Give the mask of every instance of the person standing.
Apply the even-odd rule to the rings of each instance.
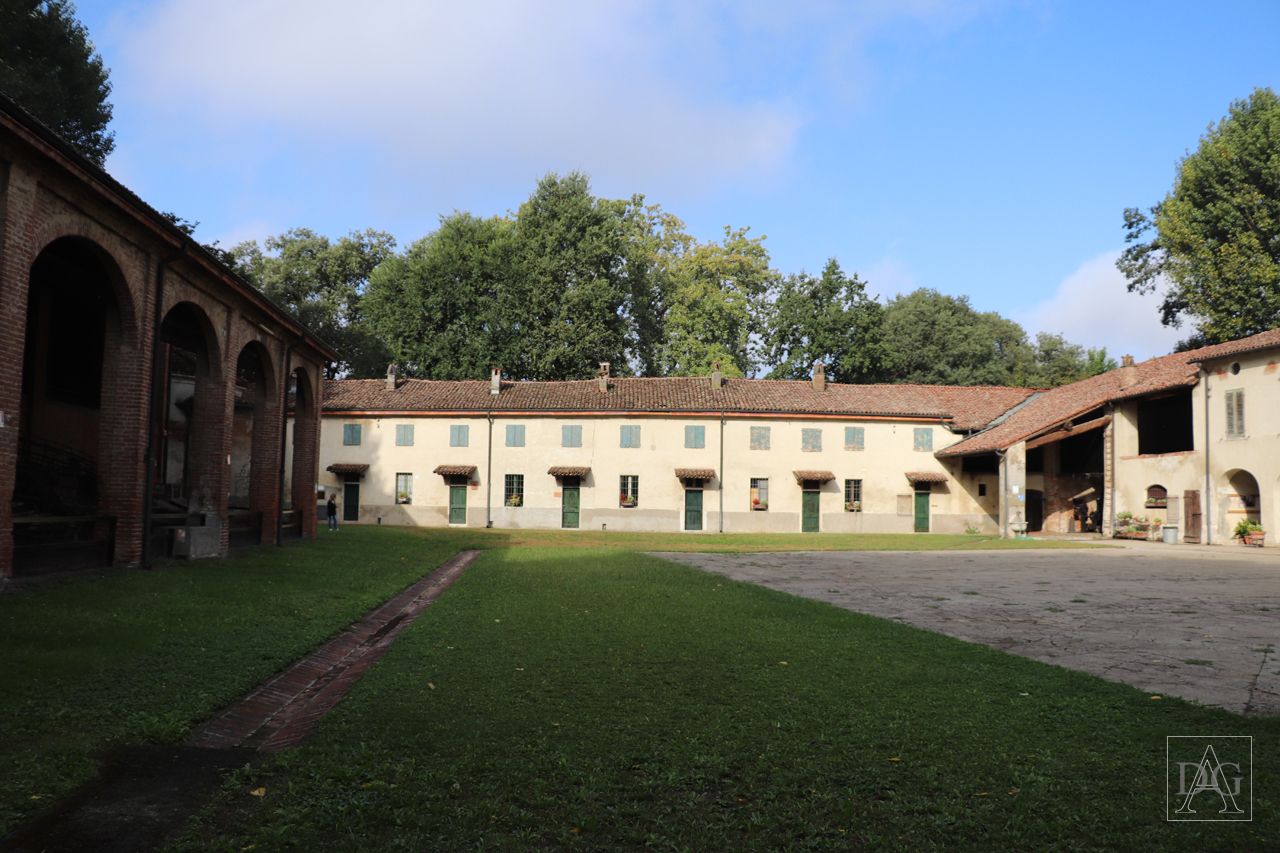
[[[336,494],[330,496],[327,503],[328,526],[330,530],[338,531],[337,518],[337,505]]]

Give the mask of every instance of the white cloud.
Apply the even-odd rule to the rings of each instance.
[[[867,295],[886,301],[899,295],[914,292],[918,286],[915,276],[904,263],[895,258],[886,256],[861,273],[859,277],[866,282]]]
[[[1031,336],[1040,331],[1063,334],[1070,342],[1092,348],[1106,347],[1108,354],[1118,359],[1122,354],[1133,354],[1138,361],[1172,352],[1177,342],[1191,334],[1190,328],[1172,329],[1160,324],[1159,294],[1140,295],[1126,291],[1127,281],[1114,265],[1120,251],[1111,251],[1086,261],[1058,285],[1053,295],[1026,311],[1013,314]]]

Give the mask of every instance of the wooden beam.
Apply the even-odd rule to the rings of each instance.
[[[1026,441],[1026,450],[1030,450],[1038,447],[1057,442],[1069,437],[1105,427],[1111,422],[1112,417],[1108,415],[1084,423],[1071,428],[1068,424],[1053,433]]]

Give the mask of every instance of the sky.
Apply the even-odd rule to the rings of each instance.
[[[972,305],[1081,344],[1143,359],[1168,352],[1191,331],[1160,326],[1157,295],[1128,294],[1114,263],[1124,245],[1123,210],[1157,204],[1172,187],[1178,163],[1233,103],[1260,87],[1280,88],[1280,3],[1023,0],[793,0],[786,4],[760,0],[647,2],[365,0],[358,4],[328,0],[81,0],[75,8],[111,73],[116,145],[106,169],[155,207],[200,223],[195,238],[228,246],[304,226],[332,238],[370,228],[391,233],[402,247],[426,235],[454,210],[487,216],[516,210],[546,173],[586,172],[598,197],[641,195],[681,218],[699,241],[720,239],[727,225],[762,235],[779,272],[819,271],[832,256],[884,300],[922,287],[970,299]]]

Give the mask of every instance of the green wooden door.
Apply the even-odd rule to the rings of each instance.
[[[343,521],[358,521],[359,515],[359,483],[346,483],[344,488],[343,511]]]
[[[450,485],[449,524],[465,524],[467,520],[466,515],[466,500],[467,486],[463,485]]]
[[[931,492],[915,492],[914,532],[925,533],[929,532],[929,511]]]
[[[702,490],[685,490],[685,530],[698,531],[703,529],[702,521],[703,495]]]
[[[562,529],[578,529],[580,521],[580,491],[578,487],[563,487],[562,492]]]
[[[802,496],[802,532],[819,532],[820,528],[819,519],[820,493],[816,491],[803,491]]]

